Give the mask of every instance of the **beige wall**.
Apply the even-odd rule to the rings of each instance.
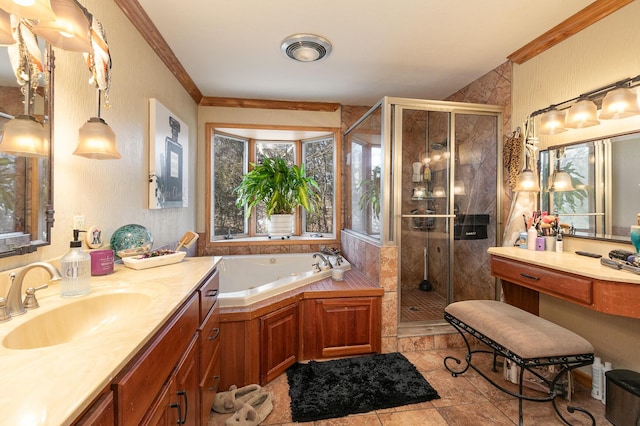
[[[513,95],[512,128],[520,125],[528,113],[567,100],[594,89],[640,73],[640,34],[637,30],[637,20],[640,15],[640,2],[634,2],[619,11],[527,62],[513,67]],[[640,320],[631,319],[596,313],[549,297],[542,297],[541,302],[541,315],[582,335],[595,345],[597,356],[602,356],[604,360],[613,362],[614,368],[640,369]],[[640,129],[640,116],[619,120],[612,120],[594,128],[569,131],[555,136],[540,136],[541,147]],[[568,238],[565,243],[565,251],[588,250],[603,254],[614,248],[620,248],[621,244],[604,244],[600,242]]]
[[[39,249],[36,253],[0,259],[0,270],[4,271],[39,260],[48,260],[62,256],[68,250],[74,214],[84,214],[87,226],[98,225],[103,231],[103,238],[107,244],[117,227],[130,223],[137,223],[147,226],[154,236],[156,246],[176,241],[186,229],[195,229],[196,208],[200,207],[196,198],[195,185],[190,184],[188,208],[157,210],[148,210],[148,98],[156,98],[189,126],[189,182],[196,182],[197,105],[172,75],[114,2],[101,0],[79,1],[104,24],[111,49],[113,64],[112,72],[111,109],[102,109],[102,116],[117,134],[118,149],[122,156],[120,160],[93,160],[71,155],[76,145],[78,130],[90,117],[96,115],[96,91],[87,83],[90,75],[81,53],[56,51],[55,88],[54,187],[55,222],[52,232],[53,245]],[[0,291],[7,285],[6,274],[0,274]]]

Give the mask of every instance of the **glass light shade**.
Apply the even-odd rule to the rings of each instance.
[[[72,0],[51,0],[51,5],[55,14],[55,19],[41,20],[34,26],[33,31],[54,46],[64,50],[90,53],[91,49],[91,43],[89,34],[90,30],[90,24],[88,18],[80,7]]]
[[[602,106],[600,114],[600,119],[620,119],[640,114],[640,110],[638,107],[638,99],[636,94],[628,88],[619,88],[607,93],[602,102]]]
[[[0,45],[11,45],[16,42],[13,37],[11,28],[10,15],[6,12],[0,8]]]
[[[27,115],[19,115],[5,124],[3,127],[0,145],[0,151],[12,155],[27,157],[44,157],[47,155],[46,150],[46,136],[44,128],[33,116]]]
[[[565,111],[560,111],[553,109],[541,115],[541,125],[538,129],[538,134],[551,135],[561,133],[567,131],[565,127],[565,121],[566,115]]]
[[[573,187],[571,176],[566,172],[560,171],[556,171],[552,176],[551,184],[548,191],[551,192],[557,192],[572,191],[576,188]]]
[[[116,143],[116,136],[112,129],[108,126],[106,122],[100,118],[93,117],[79,129],[78,145],[76,149],[72,154],[94,159],[119,159],[122,157],[117,150]]]
[[[466,195],[466,190],[465,185],[463,181],[457,178],[454,182],[454,195]]]
[[[49,19],[47,20],[55,19],[55,15],[52,9],[50,0],[0,0],[0,8],[10,14],[13,14],[21,18],[38,20]]]
[[[597,108],[594,102],[587,100],[582,100],[577,102],[569,109],[566,120],[565,127],[574,129],[590,127],[599,124],[597,117]]]
[[[433,189],[433,196],[436,198],[445,198],[446,196],[446,192],[444,186],[440,185],[436,185]]]
[[[525,168],[517,177],[514,191],[519,192],[540,192],[540,187],[537,175],[529,168]]]

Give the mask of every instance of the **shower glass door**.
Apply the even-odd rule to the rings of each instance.
[[[396,179],[400,179],[401,194],[400,199],[400,229],[396,230],[400,244],[400,322],[442,321],[444,308],[450,299],[451,265],[451,226],[455,217],[451,209],[451,195],[453,189],[451,183],[454,142],[451,137],[451,112],[437,111],[395,106],[394,151],[403,155],[395,157],[401,173],[395,173]]]
[[[399,283],[399,323],[443,323],[444,308],[450,303],[461,300],[496,299],[495,279],[490,275],[488,248],[497,244],[498,202],[498,156],[499,115],[495,113],[469,112],[460,109],[438,110],[429,105],[422,107],[396,105],[394,117],[394,140],[396,189],[402,192],[395,210],[401,212],[396,231],[400,248]]]

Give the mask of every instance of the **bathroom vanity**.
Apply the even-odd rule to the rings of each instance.
[[[91,291],[88,295],[71,299],[60,299],[57,283],[38,293],[40,307],[0,324],[0,361],[3,366],[0,376],[5,383],[12,383],[0,390],[3,424],[51,425],[56,424],[98,425],[161,424],[206,424],[220,377],[219,351],[218,278],[216,266],[221,258],[215,257],[188,258],[177,264],[137,271],[117,264],[114,274],[91,278]],[[46,333],[39,333],[49,322],[57,326]]]
[[[640,318],[640,275],[626,271],[612,269],[600,264],[600,259],[581,256],[571,252],[558,253],[546,251],[535,251],[512,247],[492,247],[488,251],[491,257],[491,274],[501,280],[505,301],[535,314],[539,314],[539,294],[544,293],[599,312],[633,318]]]

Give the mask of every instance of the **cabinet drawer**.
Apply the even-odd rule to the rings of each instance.
[[[202,366],[207,365],[200,384],[200,389],[201,399],[200,403],[201,411],[201,425],[207,425],[209,416],[211,411],[216,394],[219,390],[221,370],[218,347],[217,346],[209,364],[203,363]]]
[[[536,266],[494,256],[491,260],[491,271],[492,275],[513,283],[572,301],[587,305],[593,304],[593,285],[591,280],[583,277],[576,276],[566,273],[553,271],[542,267]]]
[[[219,305],[216,303],[210,312],[200,330],[201,348],[201,361],[203,366],[207,366],[215,350],[219,344],[220,324]]]
[[[216,267],[213,272],[199,288],[198,290],[200,297],[200,322],[203,322],[211,309],[217,300],[219,289],[219,273]]]
[[[147,346],[140,354],[114,381],[113,388],[115,392],[118,420],[117,425],[138,425],[165,383],[196,332],[199,322],[199,310],[198,297],[195,293],[183,306],[151,340]]]

